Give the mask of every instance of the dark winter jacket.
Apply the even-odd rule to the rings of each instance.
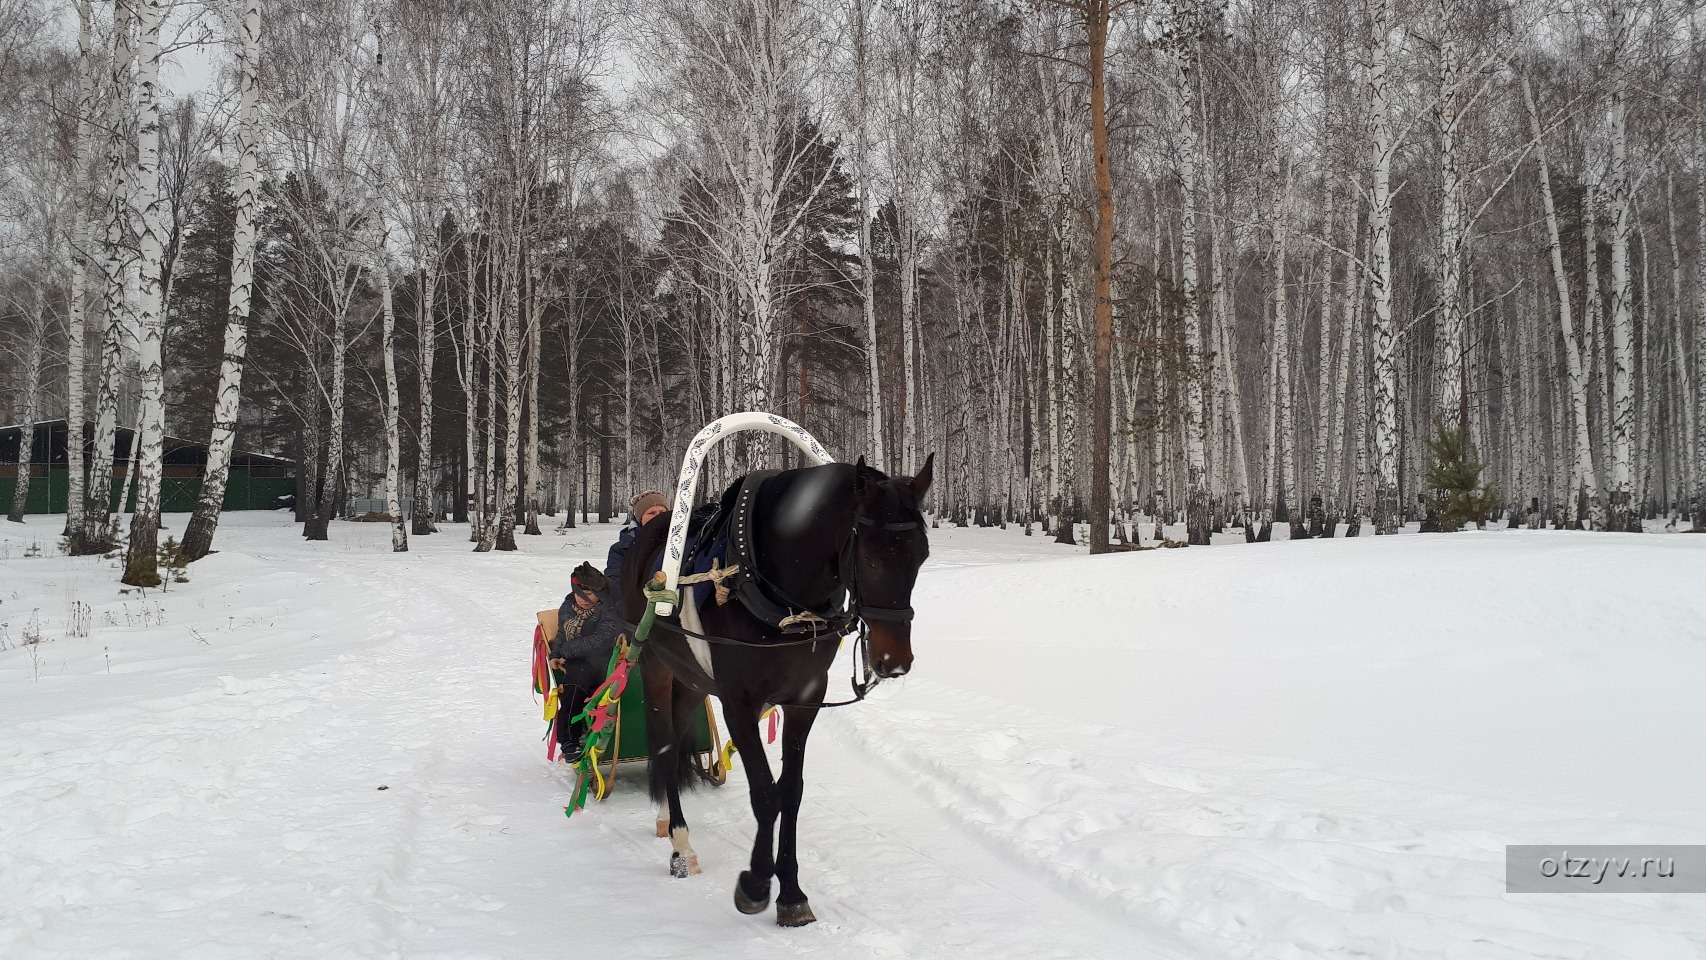
[[[559,628],[557,636],[551,643],[552,658],[577,659],[590,661],[602,667],[608,660],[620,635],[625,632],[625,627],[619,620],[609,597],[603,597],[597,606],[583,613],[577,606],[572,593],[565,598],[559,610]]]
[[[603,572],[610,583],[611,600],[620,601],[620,577],[626,555],[636,537],[640,527],[631,516],[627,523],[620,529],[618,539],[610,547],[607,557],[607,562]]]

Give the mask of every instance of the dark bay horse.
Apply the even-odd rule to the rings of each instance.
[[[698,611],[703,634],[721,642],[693,641],[667,629],[654,629],[640,653],[646,700],[651,798],[667,805],[672,876],[699,872],[680,804],[680,790],[693,781],[694,717],[713,693],[721,700],[726,728],[746,771],[757,829],[748,869],[740,873],[734,894],[735,906],[747,915],[762,912],[770,903],[772,875],[778,878],[777,923],[796,927],[816,920],[797,879],[796,824],[803,791],[803,762],[807,740],[828,688],[828,673],[840,645],[836,636],[802,640],[752,616],[737,598],[722,606],[708,600]],[[864,464],[832,464],[780,472],[762,483],[754,503],[752,531],[760,576],[788,607],[821,614],[838,609],[844,596],[868,626],[868,666],[878,678],[903,676],[911,668],[911,593],[928,552],[927,531],[918,505],[931,484],[933,455],[915,477],[891,478]],[[625,617],[636,623],[645,610],[641,587],[666,539],[669,518],[666,513],[639,531],[623,569],[621,588]],[[784,716],[781,777],[773,778],[758,728],[761,712],[774,703]]]

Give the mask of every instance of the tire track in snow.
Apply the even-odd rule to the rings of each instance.
[[[1503,848],[1533,823],[1589,836],[1595,825],[1469,798],[1435,794],[1421,817],[1413,787],[1347,778],[1264,760],[1219,757],[1218,774],[1145,758],[1145,749],[1118,731],[1058,724],[1032,708],[914,678],[907,681],[909,703],[885,696],[877,710],[846,715],[843,732],[851,747],[873,758],[892,759],[912,775],[913,787],[959,829],[1063,890],[1083,894],[1126,916],[1144,938],[1189,956],[1334,958],[1442,955],[1474,945],[1474,957],[1507,960],[1536,956],[1653,958],[1698,956],[1702,925],[1696,917],[1667,929],[1647,929],[1620,954],[1586,947],[1604,928],[1640,917],[1641,904],[1604,896],[1570,906],[1531,898],[1517,911],[1503,894]],[[1408,811],[1391,817],[1369,812],[1384,808]]]

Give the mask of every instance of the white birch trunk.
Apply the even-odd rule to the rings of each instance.
[[[1589,384],[1598,384],[1593,396],[1597,401],[1598,415],[1590,425],[1598,428],[1598,478],[1607,486],[1610,478],[1610,377],[1604,305],[1600,286],[1597,232],[1600,201],[1598,184],[1588,183],[1584,190],[1582,202],[1582,218],[1584,226],[1584,271],[1585,301],[1584,336],[1591,346]]]
[[[91,548],[85,524],[88,485],[85,474],[85,381],[90,253],[94,242],[92,195],[94,126],[98,66],[94,48],[94,14],[91,0],[76,0],[79,23],[78,95],[73,178],[73,231],[71,241],[71,276],[68,300],[67,375],[67,463],[68,473],[67,514],[64,532],[71,553],[80,555]]]
[[[1696,437],[1694,467],[1695,486],[1694,530],[1706,530],[1706,118],[1696,119],[1695,134],[1695,177],[1697,229],[1695,283],[1694,289],[1695,305],[1694,329],[1695,339]]]
[[[505,392],[504,419],[504,459],[501,489],[496,493],[502,499],[493,512],[499,518],[494,548],[504,551],[517,550],[514,534],[521,454],[522,333],[518,314],[524,308],[523,295],[517,274],[518,249],[506,253],[505,280],[500,301]]]
[[[916,358],[918,346],[917,339],[919,232],[915,224],[913,213],[902,204],[896,203],[898,236],[903,363],[904,404],[901,474],[911,475],[918,460],[918,446],[921,414],[920,381]]]
[[[526,472],[526,512],[524,534],[541,535],[539,520],[540,503],[543,495],[543,481],[540,469],[540,409],[539,404],[541,321],[543,292],[537,271],[530,268],[526,302],[526,369],[528,421],[525,458]],[[625,437],[625,452],[632,489],[632,454]],[[630,405],[632,400],[631,369],[625,387]],[[631,414],[625,410],[624,425],[628,428]]]
[[[135,4],[139,35],[136,112],[138,145],[134,202],[141,219],[138,264],[140,283],[138,319],[139,335],[139,364],[142,387],[140,424],[142,447],[140,451],[137,504],[132,519],[123,582],[133,586],[156,586],[162,582],[158,572],[158,531],[161,493],[164,423],[164,375],[162,351],[165,303],[162,273],[167,232],[165,200],[161,195],[159,159],[160,123],[158,78],[161,58],[160,33],[165,17],[165,0],[140,0]]]
[[[1275,200],[1273,270],[1273,355],[1275,372],[1273,417],[1277,444],[1277,460],[1274,465],[1273,482],[1275,518],[1284,509],[1294,539],[1304,536],[1302,516],[1297,504],[1296,445],[1292,398],[1290,318],[1286,265],[1289,228],[1287,221],[1290,193],[1290,174],[1282,173],[1283,178],[1280,194]]]
[[[1193,77],[1197,71],[1198,35],[1201,30],[1199,2],[1191,0],[1183,35],[1186,39],[1175,48],[1172,76],[1174,89],[1180,199],[1181,291],[1186,355],[1184,412],[1185,450],[1188,475],[1186,505],[1187,541],[1195,546],[1209,544],[1211,520],[1205,448],[1203,378],[1207,365],[1204,361],[1200,314],[1196,219],[1199,154],[1196,102]]]
[[[113,500],[124,331],[131,326],[132,305],[126,280],[129,240],[130,155],[125,135],[134,85],[132,70],[135,54],[133,43],[134,19],[130,3],[114,3],[113,36],[107,87],[107,181],[104,193],[106,214],[102,250],[102,329],[100,379],[97,390],[95,439],[90,474],[90,509],[84,520],[89,550],[99,550],[110,545],[117,536]],[[115,510],[121,514],[125,504],[121,498]]]
[[[1565,268],[1559,228],[1551,185],[1548,159],[1541,125],[1526,75],[1523,80],[1524,93],[1532,132],[1534,136],[1548,236],[1550,258],[1558,304],[1570,394],[1571,478],[1566,516],[1581,523],[1588,529],[1597,529],[1603,526],[1588,423],[1587,378],[1573,320],[1568,275]],[[1585,517],[1579,515],[1579,501],[1585,497],[1590,513]]]
[[[395,310],[386,243],[382,236],[377,254],[382,318],[382,341],[381,348],[385,382],[385,405],[384,410],[386,449],[386,466],[384,489],[392,534],[392,552],[408,552],[407,528],[399,496],[399,483],[401,452],[400,423],[400,403],[395,362]]]
[[[417,305],[418,371],[418,453],[411,518],[413,535],[422,536],[437,532],[437,514],[433,502],[435,489],[433,463],[434,398],[433,394],[435,357],[437,346],[437,329],[436,304],[438,271],[440,264],[435,243],[423,266]]]
[[[1075,370],[1083,370],[1079,360],[1082,348],[1081,300],[1078,295],[1077,280],[1070,269],[1063,269],[1062,308],[1060,416],[1061,480],[1061,521],[1058,526],[1065,529],[1066,542],[1073,542],[1073,528],[1080,514],[1081,499],[1076,468],[1078,456],[1077,442],[1078,394],[1074,388]]]
[[[1688,497],[1686,492],[1690,485],[1692,465],[1698,453],[1694,450],[1696,432],[1693,393],[1702,387],[1691,382],[1688,374],[1686,324],[1684,319],[1683,264],[1676,220],[1674,174],[1667,174],[1666,188],[1668,237],[1670,254],[1671,304],[1671,358],[1676,387],[1672,428],[1676,466],[1677,502],[1685,513],[1688,509]]]
[[[231,274],[223,348],[207,461],[198,502],[184,535],[184,554],[192,561],[205,556],[211,549],[227,484],[237,425],[253,290],[253,268],[257,239],[260,119],[259,61],[261,28],[261,0],[245,0],[239,27],[241,38],[238,121],[236,131],[238,170],[235,185],[236,203]]]
[[[1391,199],[1390,172],[1395,148],[1387,77],[1391,0],[1367,0],[1371,24],[1369,84],[1372,180],[1370,213],[1373,374],[1372,411],[1375,459],[1374,520],[1377,534],[1396,533],[1400,524],[1397,480],[1396,331],[1392,316]]]
[[[1063,514],[1061,480],[1061,396],[1058,336],[1057,330],[1060,324],[1059,299],[1056,295],[1054,261],[1053,256],[1044,256],[1044,285],[1045,389],[1044,395],[1047,444],[1049,455],[1047,494],[1048,500],[1044,510],[1045,517],[1056,517]],[[1050,532],[1049,520],[1045,519],[1045,532]]]
[[[458,370],[464,395],[464,455],[462,467],[464,506],[469,518],[471,542],[479,542],[481,537],[481,518],[477,484],[475,478],[479,462],[476,439],[479,425],[477,420],[479,387],[477,359],[480,353],[476,317],[476,285],[477,281],[476,254],[471,241],[464,239],[466,269],[464,306],[462,323],[461,356]]]
[[[1626,53],[1627,13],[1620,8],[1614,12],[1616,33],[1610,116],[1611,159],[1608,181],[1613,216],[1611,262],[1612,282],[1611,427],[1611,481],[1609,487],[1609,529],[1636,533],[1640,529],[1634,502],[1635,493],[1633,472],[1634,414],[1633,377],[1634,355],[1633,332],[1633,290],[1630,272],[1630,245],[1633,229],[1627,149],[1626,117],[1628,94],[1627,68],[1617,63],[1617,58]]]
[[[499,343],[503,325],[498,260],[495,244],[487,243],[487,277],[484,316],[483,345],[485,360],[485,379],[481,421],[483,464],[479,495],[481,522],[477,552],[491,551],[495,546],[502,513],[497,502],[497,439],[495,401],[498,385],[497,375],[500,368]]]
[[[1218,336],[1218,359],[1223,394],[1223,405],[1227,420],[1227,440],[1232,494],[1226,507],[1228,514],[1239,515],[1250,500],[1252,491],[1249,462],[1244,440],[1244,409],[1242,401],[1242,388],[1237,376],[1236,337],[1232,325],[1233,312],[1230,289],[1225,280],[1225,251],[1231,250],[1230,227],[1216,235],[1220,238],[1211,251],[1212,308],[1214,312],[1212,325]]]
[[[32,479],[33,466],[32,459],[36,421],[39,411],[41,372],[48,328],[47,286],[49,274],[45,262],[33,283],[32,309],[27,319],[29,340],[24,359],[24,376],[21,394],[21,426],[15,488],[8,514],[9,522],[23,523]],[[51,455],[44,466],[51,466]],[[51,468],[46,475],[51,483]],[[51,501],[51,485],[48,496]]]
[[[856,95],[854,160],[859,218],[859,244],[862,312],[865,325],[870,435],[873,462],[880,469],[889,469],[885,440],[878,332],[875,307],[875,270],[872,246],[872,187],[869,166],[871,149],[869,132],[870,112],[866,0],[854,0],[852,13],[854,34],[853,43]]]
[[[1437,318],[1439,418],[1461,430],[1469,430],[1465,392],[1464,323],[1461,302],[1465,222],[1464,187],[1459,148],[1462,97],[1459,92],[1461,66],[1456,41],[1448,34],[1440,43],[1438,84],[1440,88],[1439,101],[1441,196],[1441,223],[1439,239],[1440,285]],[[1449,32],[1454,12],[1448,2],[1440,4],[1441,23]]]
[[[1314,443],[1313,487],[1306,514],[1312,525],[1311,535],[1332,535],[1334,531],[1324,525],[1332,519],[1332,503],[1329,497],[1331,482],[1330,439],[1333,434],[1333,320],[1341,289],[1334,281],[1334,261],[1336,254],[1329,248],[1322,251],[1326,267],[1323,279],[1323,292],[1317,322],[1316,354],[1317,358],[1316,401],[1316,417]],[[1336,237],[1336,189],[1329,186],[1322,232],[1330,239]],[[1348,289],[1355,266],[1347,261],[1345,284]],[[1313,514],[1314,502],[1318,499],[1321,505],[1320,516]],[[1355,248],[1354,233],[1349,244]]]

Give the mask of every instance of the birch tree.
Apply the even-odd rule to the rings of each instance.
[[[1205,450],[1203,377],[1206,370],[1200,322],[1196,213],[1199,203],[1197,184],[1200,165],[1195,75],[1199,71],[1200,37],[1207,27],[1201,0],[1188,0],[1173,4],[1169,78],[1172,82],[1180,201],[1181,290],[1186,354],[1185,443],[1189,478],[1186,509],[1188,543],[1208,545],[1211,520]]]
[[[868,0],[852,0],[848,11],[854,90],[853,122],[854,128],[853,154],[859,210],[859,242],[861,305],[865,328],[868,377],[869,431],[873,463],[884,469],[889,465],[885,443],[884,408],[876,311],[876,281],[873,251],[872,220],[876,213],[873,196],[871,117],[872,111],[870,49],[870,9]]]
[[[157,571],[164,431],[164,360],[162,353],[165,301],[163,268],[166,239],[166,213],[160,192],[159,147],[160,130],[159,75],[161,56],[160,35],[166,12],[166,0],[135,0],[139,42],[137,60],[137,154],[134,202],[141,225],[137,266],[140,278],[138,309],[140,375],[143,389],[138,456],[133,458],[133,469],[138,471],[137,503],[132,518],[123,582],[135,586],[156,586],[162,581]]]
[[[401,453],[400,430],[400,406],[395,358],[395,313],[387,244],[388,238],[382,231],[375,253],[377,264],[376,272],[380,291],[382,328],[381,350],[385,384],[384,407],[386,453],[384,491],[391,531],[393,552],[408,552],[408,533],[399,497],[399,482]]]
[[[1522,80],[1524,99],[1536,148],[1536,157],[1546,223],[1548,246],[1557,300],[1559,320],[1568,375],[1571,416],[1571,451],[1568,514],[1589,530],[1602,527],[1596,476],[1589,432],[1586,372],[1573,318],[1569,278],[1564,261],[1558,218],[1554,201],[1545,135],[1527,75]],[[1585,504],[1588,512],[1582,516],[1578,511],[1578,503]]]
[[[1390,184],[1392,161],[1398,146],[1393,128],[1391,94],[1388,80],[1391,34],[1391,0],[1365,0],[1370,32],[1367,81],[1370,104],[1370,255],[1369,272],[1372,302],[1373,441],[1375,453],[1374,520],[1377,534],[1396,533],[1401,522],[1397,469],[1397,420],[1395,351],[1397,335],[1392,314],[1392,190]]]
[[[779,259],[827,180],[828,170],[812,171],[804,162],[823,134],[819,125],[807,123],[799,96],[808,89],[820,61],[812,42],[820,27],[813,11],[802,0],[753,0],[733,10],[704,0],[673,0],[658,9],[664,24],[657,35],[660,65],[677,97],[670,110],[691,129],[704,152],[704,163],[687,168],[705,205],[696,214],[702,237],[738,297],[728,321],[737,333],[738,402],[743,409],[768,410],[777,374],[777,309],[794,293],[785,287]],[[804,202],[789,202],[789,196],[804,197]]]
[[[236,432],[254,286],[254,263],[257,240],[261,106],[260,79],[261,0],[245,0],[232,24],[240,44],[237,69],[238,103],[235,134],[237,165],[234,192],[237,200],[229,297],[223,347],[208,454],[197,505],[184,533],[182,551],[191,562],[210,552],[222,508]]]
[[[96,52],[94,12],[91,0],[77,0],[78,32],[78,92],[72,178],[73,218],[71,245],[71,274],[68,298],[67,337],[67,515],[64,533],[68,552],[75,555],[92,552],[85,519],[88,506],[84,428],[86,413],[86,354],[90,324],[89,297],[89,266],[94,247],[94,214],[92,190],[94,168],[95,118],[101,61]]]
[[[107,76],[102,94],[108,99],[105,115],[106,178],[100,196],[105,213],[101,248],[101,357],[96,399],[96,425],[90,474],[91,494],[85,517],[85,547],[92,552],[108,549],[117,535],[113,504],[119,399],[125,332],[134,326],[134,305],[127,288],[127,275],[132,259],[130,196],[132,187],[131,142],[126,135],[135,125],[131,109],[135,85],[135,18],[131,3],[114,2]],[[134,436],[129,472],[135,474]],[[116,510],[122,512],[126,503],[121,494]]]
[[[1613,531],[1640,532],[1640,523],[1636,508],[1633,469],[1634,416],[1633,369],[1634,361],[1634,290],[1630,267],[1630,245],[1634,230],[1628,152],[1627,113],[1630,94],[1630,40],[1632,13],[1619,3],[1609,7],[1609,159],[1607,184],[1612,217],[1611,256],[1612,299],[1611,340],[1611,472],[1608,526]]]
[[[22,332],[25,345],[21,362],[24,378],[21,388],[19,449],[16,464],[16,480],[7,518],[10,522],[23,523],[33,474],[32,458],[41,391],[41,371],[50,322],[47,293],[49,281],[45,262],[30,286],[31,292],[29,306],[23,310],[25,322]]]

